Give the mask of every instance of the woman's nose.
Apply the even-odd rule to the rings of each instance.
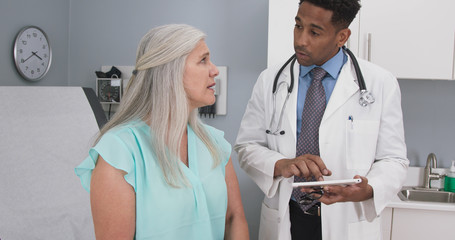
[[[214,77],[218,76],[219,75],[219,71],[217,67],[212,62],[212,67],[210,71],[211,76]]]

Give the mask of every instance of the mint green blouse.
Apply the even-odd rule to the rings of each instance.
[[[180,166],[192,187],[173,188],[166,183],[151,145],[151,135],[149,126],[142,121],[135,121],[125,125],[111,130],[103,136],[99,142],[89,151],[89,155],[75,170],[85,190],[90,191],[91,174],[99,155],[109,164],[126,172],[125,179],[134,189],[136,194],[136,239],[157,239],[161,240],[190,239],[198,240],[205,239],[224,239],[225,220],[227,205],[227,191],[225,179],[225,167],[228,162],[231,152],[231,146],[224,138],[224,132],[204,124],[206,130],[222,151],[222,163],[214,168],[212,156],[204,144],[188,125],[188,155],[189,167],[182,163]]]

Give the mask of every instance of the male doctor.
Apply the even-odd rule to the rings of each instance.
[[[376,101],[365,106],[359,104],[360,93],[359,84],[351,59],[341,48],[350,36],[349,26],[360,8],[359,0],[301,0],[295,20],[294,37],[294,46],[298,64],[291,68],[289,63],[279,76],[275,100],[272,93],[275,77],[281,66],[272,67],[262,72],[255,85],[240,127],[235,147],[241,166],[265,194],[261,212],[259,239],[313,239],[352,240],[381,239],[379,215],[390,200],[398,193],[405,179],[409,162],[406,157],[400,91],[397,80],[391,73],[371,63],[358,60],[368,90]],[[316,194],[304,194],[311,190],[307,188],[293,190],[292,183],[300,181],[346,179],[359,178],[363,181],[355,185],[343,186],[324,186],[322,198],[317,199]],[[291,70],[296,78],[293,89],[286,104],[288,88],[291,84]]]

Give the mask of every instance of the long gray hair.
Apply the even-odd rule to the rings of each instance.
[[[183,78],[186,59],[190,52],[195,48],[199,41],[204,40],[206,36],[203,32],[189,25],[177,24],[158,26],[150,30],[141,40],[137,52],[135,71],[129,82],[117,112],[113,117],[101,130],[96,142],[108,131],[115,127],[137,119],[144,121],[151,126],[152,146],[166,181],[170,186],[177,187],[190,184],[180,168],[180,146],[182,138],[188,123],[192,128],[196,135],[202,140],[209,150],[214,160],[213,166],[220,164],[220,151],[205,130],[198,116],[197,108],[190,113],[188,100],[183,84]]]

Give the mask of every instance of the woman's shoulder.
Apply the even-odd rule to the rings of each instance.
[[[207,133],[214,141],[218,146],[222,146],[225,148],[230,149],[231,147],[230,143],[229,143],[225,137],[224,131],[221,130],[209,125],[207,125],[203,123],[202,126],[206,131]]]
[[[147,129],[148,125],[146,125],[146,123],[140,120],[134,120],[127,122],[114,127],[108,131],[107,130],[106,135],[117,135],[115,136],[123,135],[127,135],[135,133],[133,132],[138,132],[143,131],[146,127]]]
[[[125,142],[130,142],[138,137],[138,135],[149,135],[150,131],[148,130],[148,126],[145,122],[136,120],[134,121],[130,121],[126,123],[116,126],[109,130],[101,137],[100,141],[111,141],[115,139],[115,140]]]
[[[223,138],[224,140],[224,131],[218,129],[212,126],[206,124],[202,124],[202,125],[209,135],[215,138]]]

